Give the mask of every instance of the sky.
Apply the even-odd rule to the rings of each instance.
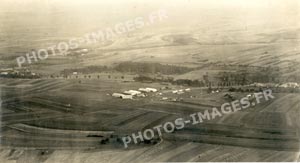
[[[76,36],[99,29],[112,26],[118,23],[141,16],[147,16],[152,12],[163,8],[167,13],[169,17],[163,22],[145,30],[152,32],[163,30],[175,31],[187,31],[208,30],[215,31],[240,30],[244,30],[260,32],[294,28],[300,28],[300,0],[108,0],[110,1],[102,0],[0,0],[0,36],[4,35],[11,38],[22,38],[19,34],[28,35],[23,37],[25,40],[29,37],[33,38],[35,34],[41,33],[40,38],[49,35],[57,37],[66,35],[71,36]]]

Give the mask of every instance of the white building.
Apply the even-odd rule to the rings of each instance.
[[[157,92],[158,90],[154,88],[145,88],[151,92]]]
[[[153,88],[139,88],[139,91],[144,92],[157,92],[157,89]]]
[[[113,93],[112,95],[113,97],[117,97],[123,99],[133,99],[133,96],[131,95],[127,95],[120,93]]]
[[[171,92],[174,94],[183,94],[184,92],[182,89],[180,90],[175,90]]]
[[[190,88],[186,88],[186,89],[184,90],[188,92],[192,90]]]
[[[174,94],[178,93],[178,90],[175,90],[171,92]]]
[[[299,88],[299,84],[298,83],[288,82],[290,83],[285,83],[280,85],[279,87],[286,88]]]
[[[130,90],[128,91],[124,91],[125,94],[134,95],[132,96],[137,95],[141,94],[141,92],[139,91],[134,90]]]

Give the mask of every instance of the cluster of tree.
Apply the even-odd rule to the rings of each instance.
[[[75,72],[86,74],[91,73],[96,73],[114,71],[125,73],[130,73],[145,74],[143,73],[152,74],[162,74],[166,75],[177,74],[183,74],[191,71],[195,69],[191,68],[172,65],[165,65],[158,63],[152,63],[132,62],[123,62],[121,63],[120,63],[114,67],[100,66],[90,66],[82,68],[68,69],[64,69],[61,73],[61,74],[66,75],[71,74]]]
[[[172,65],[165,65],[158,63],[150,63],[132,62],[124,62],[119,64],[114,68],[116,71],[123,72],[131,72],[139,74],[145,73],[154,74],[162,74],[166,75],[177,74],[183,74],[191,71],[195,69],[191,68]]]
[[[219,77],[219,81],[226,84],[227,83],[237,83],[240,85],[244,85],[249,84],[254,82],[265,83],[273,82],[278,82],[278,78],[279,74],[276,72],[275,72],[268,69],[267,70],[262,72],[260,71],[249,71],[243,70],[245,71],[229,72],[220,72],[217,76],[218,79]]]
[[[175,79],[171,77],[163,78],[156,78],[143,75],[140,75],[136,77],[135,76],[134,80],[140,82],[167,82],[178,85],[183,85],[190,86],[201,87],[206,86],[206,83],[204,81],[194,80],[185,79],[181,79],[173,80]]]
[[[269,67],[262,66],[258,66],[242,64],[227,64],[219,62],[212,62],[208,64],[214,67],[218,67],[218,69],[222,69],[231,70],[242,70],[259,71],[269,71],[267,70],[275,71],[279,71],[279,67],[275,67],[267,66]]]
[[[14,74],[2,75],[0,73],[0,78],[14,78],[29,79],[37,79],[41,77],[38,75],[25,74],[25,75]]]
[[[183,79],[180,79],[172,81],[172,84],[181,85],[191,86],[198,87],[203,87],[207,85],[204,81],[195,80]]]

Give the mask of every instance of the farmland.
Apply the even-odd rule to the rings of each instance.
[[[202,89],[192,88],[190,92],[179,95],[172,94],[170,90],[159,90],[163,94],[149,93],[146,98],[137,98],[133,100],[123,100],[109,96],[114,92],[123,91],[127,89],[135,89],[148,86],[156,88],[161,88],[165,86],[158,83],[146,83],[122,82],[117,80],[87,79],[72,79],[68,80],[58,79],[41,79],[21,80],[2,79],[2,120],[1,127],[2,131],[1,140],[2,148],[1,153],[3,159],[29,159],[27,155],[32,155],[39,159],[46,158],[48,161],[62,157],[70,157],[79,152],[78,158],[89,160],[100,157],[96,155],[102,154],[113,162],[136,161],[247,161],[293,161],[297,156],[299,148],[299,125],[298,121],[299,109],[299,93],[274,93],[276,99],[247,109],[196,125],[189,125],[183,129],[170,134],[164,134],[161,141],[154,145],[141,144],[133,145],[128,149],[124,149],[123,144],[114,139],[111,135],[118,137],[135,132],[147,129],[165,122],[172,121],[179,117],[184,117],[192,113],[202,111],[220,105],[226,101],[222,96],[227,93],[226,89],[218,93],[212,94]],[[161,100],[162,96],[172,97],[179,96],[184,100],[176,102]],[[243,97],[247,94],[235,92],[235,96]],[[117,155],[123,159],[111,158],[112,154]],[[109,138],[108,143],[100,143],[107,138]],[[78,150],[70,153],[69,149]],[[178,86],[169,86],[177,89]]]

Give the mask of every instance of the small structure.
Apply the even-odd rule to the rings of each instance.
[[[175,94],[179,91],[175,90],[171,92],[173,93],[174,94]]]
[[[177,94],[183,94],[185,92],[182,90],[178,90]]]
[[[168,97],[163,97],[162,100],[168,100]]]
[[[188,92],[192,90],[190,88],[186,88],[185,91]]]
[[[174,94],[183,94],[184,92],[182,89],[180,90],[175,90],[171,92]]]
[[[151,92],[157,92],[157,89],[153,88],[145,88]]]
[[[112,96],[115,97],[123,99],[133,99],[133,96],[132,95],[128,95],[120,93],[113,93]]]
[[[252,102],[255,100],[255,95],[253,94],[248,94],[247,97],[251,103]]]

